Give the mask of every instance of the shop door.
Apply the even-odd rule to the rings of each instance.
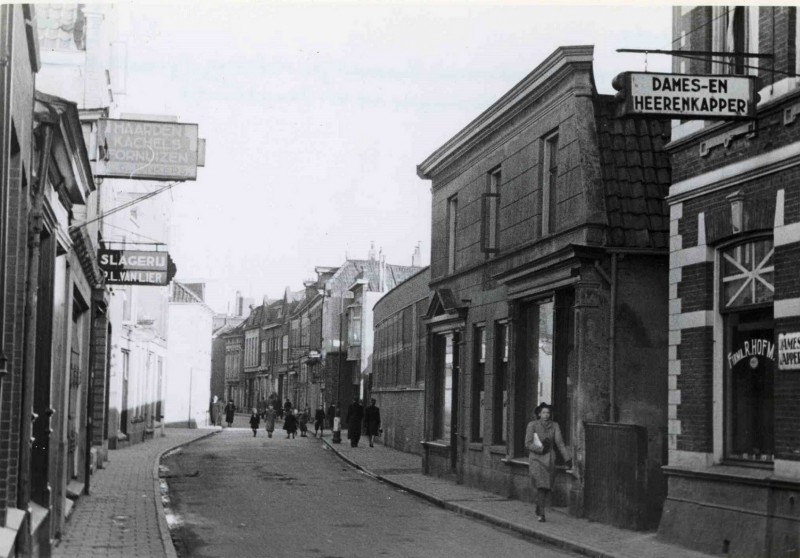
[[[77,453],[78,445],[79,411],[79,397],[81,381],[82,359],[80,338],[81,334],[81,322],[80,315],[74,311],[73,318],[71,345],[69,389],[68,404],[68,425],[67,429],[68,437],[68,457],[67,461],[68,473],[68,479],[76,478],[78,470],[78,457]]]
[[[128,408],[129,386],[129,377],[130,353],[126,350],[122,350],[122,394],[121,401],[120,424],[120,431],[127,436],[128,432],[129,412]]]

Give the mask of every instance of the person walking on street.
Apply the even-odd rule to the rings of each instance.
[[[337,406],[332,403],[329,407],[327,413],[327,417],[328,423],[330,428],[333,429],[334,418],[336,417]]]
[[[307,425],[309,418],[310,413],[308,409],[304,409],[299,415],[298,422],[299,422],[300,432],[300,437],[307,437]]]
[[[364,416],[364,409],[360,402],[358,396],[355,396],[352,403],[348,408],[347,414],[345,420],[348,430],[348,438],[350,441],[351,447],[357,447],[361,436],[362,424]]]
[[[234,415],[236,408],[232,399],[229,400],[224,409],[225,413],[225,418],[227,425],[229,428],[232,426],[234,419]]]
[[[292,410],[293,408],[292,404],[289,399],[290,398],[286,398],[286,399],[283,406],[284,414],[284,418],[288,415],[292,414]]]
[[[271,406],[267,406],[266,410],[265,408],[264,419],[265,429],[267,433],[269,438],[272,438],[275,427],[275,423],[276,413],[275,409]]]
[[[548,498],[555,481],[555,453],[556,447],[564,459],[568,468],[572,468],[572,462],[564,442],[559,425],[552,420],[552,410],[549,404],[542,403],[534,409],[537,419],[528,423],[525,438],[525,446],[529,451],[529,471],[531,482],[531,488],[536,492],[536,517],[539,522],[545,522],[545,510]]]
[[[250,426],[253,432],[253,437],[256,437],[258,429],[260,425],[260,416],[256,408],[252,408],[251,415],[249,421]]]
[[[295,415],[289,409],[286,413],[284,420],[284,429],[287,434],[287,438],[296,438],[297,424],[297,419]]]
[[[314,419],[315,433],[315,438],[319,434],[320,439],[324,434],[324,429],[326,417],[323,404],[321,403],[316,411]]]
[[[371,404],[364,412],[364,421],[366,433],[367,434],[370,447],[374,447],[373,443],[374,437],[380,435],[380,430],[381,422],[379,409],[376,405],[376,399],[371,399]]]

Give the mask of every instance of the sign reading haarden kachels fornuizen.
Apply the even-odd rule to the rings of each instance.
[[[692,75],[637,72],[626,72],[615,77],[613,84],[620,92],[617,96],[623,98],[620,116],[646,116],[666,118],[718,120],[751,119],[756,117],[756,107],[755,78],[744,76],[714,75]]]
[[[174,267],[167,252],[131,250],[102,249],[98,250],[98,261],[105,278],[106,284],[117,285],[149,285],[164,286],[168,284],[174,274]]]
[[[195,180],[197,175],[198,157],[198,126],[194,124],[186,124],[170,122],[100,119],[98,123],[98,140],[99,152],[96,176],[157,180]]]

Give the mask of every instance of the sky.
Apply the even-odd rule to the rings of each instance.
[[[197,181],[180,184],[172,190],[174,213],[169,250],[178,267],[177,280],[201,280],[207,283],[207,301],[216,311],[226,311],[237,290],[256,299],[281,297],[286,286],[299,291],[305,279],[315,279],[314,267],[339,265],[347,258],[366,258],[372,241],[390,263],[408,265],[419,241],[426,266],[430,258],[430,182],[416,177],[416,166],[528,74],[559,45],[595,45],[595,82],[600,93],[613,93],[610,80],[621,71],[638,70],[670,71],[667,56],[615,53],[618,48],[670,49],[671,7],[666,5],[579,5],[491,4],[472,1],[468,3],[251,3],[131,4],[125,112],[177,115],[181,122],[199,123],[200,136],[207,141],[205,168],[199,169]]]

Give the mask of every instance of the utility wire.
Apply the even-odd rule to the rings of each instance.
[[[700,25],[695,28],[689,29],[683,36],[688,37],[694,33],[698,31],[711,24],[717,20],[723,17],[727,17],[730,11],[728,6],[721,14],[708,20],[708,21]],[[673,44],[681,40],[681,36],[673,40]]]
[[[84,227],[89,224],[101,220],[110,215],[128,208],[134,205],[151,198],[161,193],[170,189],[176,185],[183,182],[175,181],[161,188],[118,206],[100,214],[92,219],[83,222],[83,223],[71,225],[69,229],[76,229]]]
[[[103,225],[113,228],[132,234],[141,238],[153,241],[152,243],[163,245],[167,245],[166,244],[144,234],[116,225],[107,222]],[[121,241],[113,241],[109,240],[108,242],[123,242]]]

